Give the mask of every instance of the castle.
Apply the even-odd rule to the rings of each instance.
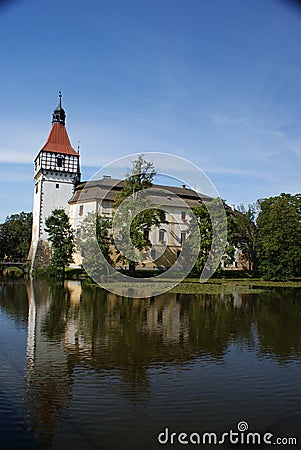
[[[38,153],[34,163],[34,178],[35,182],[34,191],[32,239],[29,257],[32,270],[49,265],[51,254],[51,249],[45,229],[45,221],[55,208],[63,208],[68,215],[77,238],[80,238],[82,221],[89,212],[96,212],[103,217],[112,217],[114,196],[124,187],[124,181],[105,176],[100,180],[86,183],[81,181],[80,164],[80,154],[71,145],[66,128],[66,115],[62,105],[62,96],[60,92],[58,105],[53,112],[51,129],[45,144]],[[187,214],[189,209],[199,206],[203,202],[210,201],[210,197],[200,194],[184,185],[178,187],[172,186],[161,186],[153,184],[157,191],[151,201],[165,210],[165,220],[159,228],[153,228],[150,235],[150,239],[152,243],[151,256],[153,262],[149,265],[153,268],[166,268],[171,266],[177,258],[180,252],[188,230]],[[76,267],[81,265],[81,256],[76,254],[74,260]],[[169,195],[160,195],[160,189],[168,189]],[[237,267],[237,260],[233,264],[233,268]]]

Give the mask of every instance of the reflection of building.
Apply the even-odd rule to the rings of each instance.
[[[164,344],[180,342],[187,338],[187,331],[184,326],[183,319],[180,314],[180,303],[177,299],[177,294],[166,294],[156,297],[155,301],[151,299],[144,299],[142,304],[141,299],[131,299],[131,306],[128,312],[129,316],[128,320],[132,321],[136,311],[139,316],[143,310],[142,318],[144,318],[142,328],[146,334],[159,336]],[[71,306],[65,330],[65,341],[66,347],[69,351],[76,352],[86,357],[92,357],[93,347],[95,350],[95,344],[91,340],[91,336],[86,333],[81,321],[79,321],[79,302],[82,297],[80,292],[81,288],[79,282],[73,282],[67,281],[68,288],[71,287],[70,298]],[[124,299],[114,294],[108,293],[106,295],[105,311],[103,317],[104,321],[101,333],[114,332],[117,336],[120,332],[120,321],[122,321],[120,314],[120,308]],[[71,285],[77,283],[76,289]],[[103,339],[107,343],[107,337]],[[100,338],[100,333],[96,338]],[[100,345],[100,341],[96,346]],[[104,348],[108,347],[105,344]]]
[[[177,342],[185,340],[187,337],[187,330],[184,325],[182,316],[180,315],[181,305],[179,301],[177,301],[177,295],[168,293],[162,296],[158,296],[157,301],[150,304],[147,313],[147,324],[148,328],[151,333],[159,332],[162,333],[164,343],[165,342]]]
[[[52,318],[53,300],[51,290],[48,286],[40,282],[35,284],[31,281],[28,285],[28,299],[29,303],[28,316],[28,331],[26,355],[27,356],[26,373],[26,395],[25,406],[31,418],[32,416],[32,429],[34,436],[51,443],[52,435],[59,420],[62,412],[69,404],[71,387],[71,368],[69,367],[67,354],[65,350],[64,341],[60,339],[52,328],[56,322],[56,318]]]
[[[45,219],[57,208],[63,208],[69,215],[71,224],[79,239],[81,233],[82,222],[89,212],[96,212],[103,217],[112,217],[113,202],[116,195],[124,185],[124,181],[113,179],[107,175],[101,180],[85,183],[80,183],[80,171],[79,152],[72,147],[65,126],[66,115],[62,105],[60,93],[59,103],[53,113],[51,130],[45,144],[39,152],[35,160],[34,175],[35,181],[34,194],[32,243],[29,258],[32,262],[32,268],[48,266],[50,257],[50,250],[45,229]],[[189,220],[189,209],[199,206],[203,202],[212,201],[210,197],[200,194],[184,185],[178,187],[153,185],[154,191],[148,198],[154,207],[159,207],[165,211],[165,219],[158,228],[153,227],[150,237],[152,245],[148,260],[148,267],[154,268],[159,267],[167,268],[173,265],[181,252],[183,244],[187,236]],[[78,254],[74,261],[79,265],[83,262]]]
[[[238,392],[246,385],[246,378],[240,376],[245,371],[251,381],[259,370],[259,405],[266,385],[262,372],[263,363],[270,377],[272,367],[280,376],[287,371],[292,372],[292,379],[298,387],[298,364],[301,352],[301,319],[300,310],[301,292],[297,289],[275,290],[257,294],[189,295],[165,295],[147,299],[129,299],[107,294],[99,289],[82,288],[78,282],[68,282],[65,287],[36,282],[28,288],[28,303],[24,284],[5,283],[0,286],[0,306],[2,318],[15,321],[20,341],[9,332],[4,340],[10,342],[2,357],[15,368],[5,376],[6,368],[3,364],[4,401],[18,392],[25,405],[19,402],[12,423],[24,421],[27,427],[32,424],[30,433],[33,438],[39,436],[39,448],[82,448],[91,447],[112,448],[104,443],[103,434],[110,430],[113,422],[116,433],[132,424],[134,432],[144,423],[157,412],[156,406],[165,398],[170,401],[163,410],[167,418],[173,404],[178,404],[176,415],[180,420],[188,391],[193,402],[194,391],[198,393],[196,408],[202,405],[202,418],[206,417],[208,404],[225,391],[224,401],[231,400],[231,386],[240,381]],[[22,350],[24,335],[19,326],[27,323],[28,319],[27,367],[24,384],[21,378],[24,374]],[[179,376],[184,380],[184,389],[179,390],[183,402],[173,403],[173,397],[177,396]],[[16,438],[21,444],[19,448],[38,448],[23,443],[17,435]],[[297,393],[297,387],[286,402],[291,413],[291,396]],[[224,390],[224,380],[233,380]],[[203,391],[209,393],[208,401],[204,401]],[[9,411],[10,401],[6,402],[4,412]],[[288,381],[281,384],[285,394]],[[6,416],[2,427],[6,436]],[[159,396],[168,389],[168,397]],[[4,334],[10,330],[4,326]],[[7,349],[13,352],[6,356]],[[217,411],[211,410],[214,418]],[[253,390],[249,389],[251,399]]]
[[[103,298],[100,290],[96,296],[83,290],[79,281],[66,281],[63,290],[61,286],[50,286],[45,282],[32,282],[27,286],[28,302],[28,325],[26,377],[26,395],[25,406],[31,418],[33,435],[49,442],[62,413],[69,405],[71,400],[74,368],[87,363],[100,372],[112,370],[113,375],[118,370],[126,383],[147,385],[147,365],[154,361],[167,361],[175,359],[184,361],[190,358],[191,350],[189,345],[181,351],[178,346],[179,342],[189,342],[187,322],[181,311],[181,303],[175,294],[168,294],[143,300],[122,298],[112,294],[103,293]],[[153,350],[160,344],[160,354]]]
[[[160,360],[170,360],[175,356],[184,361],[190,358],[192,353],[209,342],[213,352],[214,347],[216,353],[222,354],[227,345],[229,335],[227,321],[238,313],[234,312],[238,307],[242,315],[246,309],[239,294],[227,294],[224,301],[218,302],[216,298],[209,298],[205,296],[183,297],[178,294],[163,294],[154,298],[138,299],[128,299],[99,290],[83,290],[79,281],[66,281],[64,289],[60,287],[49,287],[41,282],[30,285],[28,289],[29,302],[27,356],[28,379],[40,385],[46,383],[47,377],[51,374],[58,379],[57,386],[57,392],[69,392],[60,386],[61,382],[70,382],[70,377],[74,364],[88,360],[101,369],[120,367],[122,361],[126,364],[126,354],[131,353],[130,360],[137,357],[142,363],[156,360],[157,355],[151,351],[148,355],[144,353],[145,348],[155,348],[159,342],[162,349]],[[225,323],[225,336],[220,321],[222,317]],[[35,373],[41,371],[39,375],[35,377]],[[185,348],[178,345],[185,344]]]
[[[96,423],[98,419],[97,413],[106,414],[106,407],[111,400],[116,401],[115,393],[127,402],[144,401],[156,382],[152,369],[156,367],[162,368],[177,365],[180,369],[196,360],[201,367],[209,359],[227,363],[227,355],[231,346],[237,346],[240,355],[242,346],[284,363],[300,356],[300,329],[298,315],[300,298],[297,292],[294,304],[283,301],[282,297],[276,302],[282,314],[275,313],[275,293],[266,293],[254,301],[254,296],[237,294],[184,296],[170,293],[152,298],[140,299],[122,298],[99,289],[82,289],[79,282],[69,280],[64,287],[37,282],[28,286],[28,297],[29,301],[25,408],[32,423],[33,435],[49,443],[53,434],[57,433],[59,422],[71,417],[75,409],[77,416],[76,421],[80,424],[86,412],[82,410],[79,396],[86,396],[92,404],[95,399],[94,395],[97,391],[97,400],[105,398],[102,404],[91,408]],[[288,329],[279,318],[284,316],[297,325]],[[283,334],[278,332],[283,324]],[[4,306],[11,308],[11,301]],[[230,370],[233,360],[230,354]],[[15,309],[20,305],[16,300]],[[285,335],[285,340],[278,338]],[[118,409],[121,403],[118,398]]]

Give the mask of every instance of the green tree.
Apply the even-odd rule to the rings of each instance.
[[[4,223],[0,224],[0,258],[2,259],[6,257],[13,260],[21,260],[27,258],[31,242],[32,226],[32,213],[21,212],[21,213],[12,215],[7,217]]]
[[[267,198],[258,202],[260,208],[257,220],[258,234],[256,249],[258,258],[258,268],[261,275],[267,279],[284,280],[301,275],[301,194],[292,195],[283,193],[279,196]]]
[[[212,264],[216,261],[221,264],[221,261],[217,261],[216,258],[223,252],[225,264],[227,265],[234,261],[234,236],[235,224],[232,212],[224,203],[224,208],[226,215],[227,223],[225,228],[221,208],[221,199],[213,199],[210,206],[211,216],[205,204],[203,203],[198,207],[191,209],[197,219],[198,226],[199,230],[194,230],[195,224],[189,224],[189,233],[192,235],[198,231],[200,235],[199,255],[196,261],[194,269],[199,273],[202,272],[209,257],[211,255]],[[214,226],[217,237],[214,248],[212,248],[213,228],[211,217],[214,221]],[[223,248],[225,241],[227,242],[224,253]]]
[[[71,227],[68,216],[63,209],[55,209],[45,222],[46,225],[45,230],[49,235],[49,240],[51,243],[52,248],[51,265],[58,277],[64,278],[65,272],[65,266],[66,266],[73,262],[73,255],[75,248],[75,243],[74,232]]]
[[[112,265],[113,262],[111,258],[112,252],[112,240],[110,231],[112,226],[112,221],[108,218],[101,217],[94,212],[89,212],[82,222],[81,227],[81,235],[77,242],[77,244],[81,254],[85,268],[89,271],[89,275],[96,278],[106,273],[105,267],[101,267],[98,254],[96,247],[96,243],[107,262]]]
[[[142,153],[137,159],[133,161],[132,166],[129,173],[126,174],[125,185],[119,194],[117,194],[114,200],[114,206],[118,207],[122,202],[122,201],[130,196],[136,192],[152,187],[153,180],[156,174],[156,171],[152,162],[146,161]]]
[[[234,217],[235,222],[236,226],[236,232],[234,237],[234,241],[237,248],[241,251],[244,264],[247,269],[252,271],[256,270],[256,253],[257,231],[256,220],[257,208],[255,204],[249,205],[247,210],[242,204],[238,209]]]
[[[212,226],[209,213],[204,203],[200,205],[200,206],[192,210],[197,219],[198,224],[196,226],[199,230],[192,229],[192,222],[189,226],[189,234],[193,235],[195,233],[200,232],[200,237],[199,254],[195,264],[195,270],[199,273],[201,273],[205,265],[208,258],[211,247],[212,239]]]
[[[153,207],[145,196],[137,194],[140,192],[152,187],[152,181],[156,174],[153,163],[145,160],[143,155],[140,155],[132,164],[131,172],[126,175],[125,184],[120,193],[116,195],[114,202],[114,208],[118,210],[114,218],[115,229],[117,229],[116,237],[117,237],[116,247],[122,246],[123,250],[119,252],[117,260],[129,264],[130,271],[134,271],[138,262],[136,249],[142,252],[150,249],[152,245],[149,237],[152,226],[160,227],[160,223],[165,220],[165,215],[163,210],[157,207]],[[130,241],[126,241],[123,237],[127,236],[128,224],[130,224]]]

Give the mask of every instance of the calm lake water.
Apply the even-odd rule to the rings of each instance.
[[[168,294],[148,299],[126,299],[97,290],[83,289],[79,282],[66,282],[65,287],[40,281],[33,284],[15,281],[0,283],[0,449],[89,449],[144,450],[162,448],[215,448],[219,446],[204,444],[170,444],[170,433],[178,433],[172,438],[177,442],[179,432],[183,432],[194,442],[206,432],[215,432],[219,438],[231,429],[238,432],[237,424],[243,421],[247,423],[248,431],[238,433],[240,439],[249,432],[273,433],[272,442],[277,438],[297,437],[298,443],[291,448],[301,448],[301,289],[280,289],[244,295],[190,295]],[[258,448],[263,446],[230,443],[226,438],[221,448]],[[161,441],[169,441],[164,445],[159,443],[158,436],[161,432]]]

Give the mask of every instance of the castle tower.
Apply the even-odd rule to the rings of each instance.
[[[39,152],[34,162],[34,174],[35,186],[34,191],[33,214],[32,240],[29,258],[31,262],[32,269],[45,266],[49,264],[50,250],[45,229],[45,221],[55,208],[63,208],[68,214],[69,210],[68,200],[72,197],[75,185],[80,181],[80,173],[79,154],[71,145],[65,126],[65,121],[66,115],[62,105],[62,95],[59,91],[59,102],[53,113],[51,130],[45,144]]]

